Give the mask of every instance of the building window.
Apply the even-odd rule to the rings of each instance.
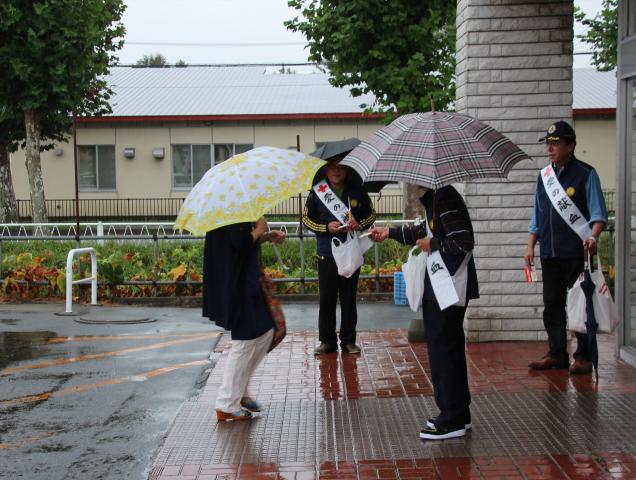
[[[215,164],[221,163],[223,161],[228,159],[233,156],[238,154],[243,153],[253,148],[253,144],[214,144],[214,154]]]
[[[86,191],[91,190],[112,191],[116,190],[116,178],[115,145],[83,145],[78,147],[79,186],[81,190]]]
[[[172,145],[173,171],[173,188],[192,188],[202,177],[205,173],[213,164],[217,164],[235,155],[249,150],[253,148],[253,144],[226,144],[198,145],[180,144],[178,145]]]

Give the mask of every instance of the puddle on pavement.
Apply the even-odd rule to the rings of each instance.
[[[56,336],[54,332],[48,331],[37,331],[33,332],[0,332],[0,369],[5,368],[9,363],[40,358],[43,354],[43,347],[49,339]]]

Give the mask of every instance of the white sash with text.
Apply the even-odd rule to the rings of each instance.
[[[442,258],[441,254],[438,250],[428,254],[426,266],[434,293],[439,305],[440,310],[444,310],[459,301],[459,297],[456,290],[453,280]],[[433,235],[429,227],[428,220],[425,218],[427,234],[432,239]]]
[[[592,231],[587,220],[567,194],[560,183],[552,166],[549,165],[541,170],[541,177],[547,195],[556,211],[562,218],[574,231],[584,241],[592,235]]]
[[[345,205],[331,189],[325,179],[313,186],[314,192],[322,202],[325,205],[338,221],[345,225],[349,222],[349,210]]]

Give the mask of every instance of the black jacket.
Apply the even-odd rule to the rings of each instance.
[[[329,232],[327,227],[328,223],[338,220],[324,204],[312,189],[308,195],[302,218],[303,224],[310,230],[316,233],[317,241],[317,252],[318,256],[332,257],[331,241],[335,236],[344,242],[346,239],[346,233],[334,235]],[[368,228],[375,222],[376,214],[372,206],[371,201],[367,193],[360,187],[345,182],[345,188],[343,192],[341,200],[345,205],[349,205],[353,216],[360,225],[363,230]]]
[[[434,237],[431,241],[431,251],[439,250],[443,260],[448,269],[450,275],[454,275],[467,253],[473,251],[474,245],[474,233],[470,217],[463,199],[454,187],[447,186],[437,190],[429,190],[419,199],[425,208],[430,228]],[[426,237],[426,226],[423,224],[419,226],[410,226],[402,228],[390,228],[388,237],[405,244],[414,245],[417,239]],[[479,291],[474,258],[471,258],[468,264],[468,279],[466,295],[467,300],[479,298]],[[427,273],[425,279],[425,286],[424,299],[429,300],[436,299]]]

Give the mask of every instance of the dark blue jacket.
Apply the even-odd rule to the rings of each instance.
[[[222,227],[208,232],[205,239],[203,269],[204,273],[203,284],[203,316],[208,317],[219,326],[231,331],[231,338],[235,340],[248,340],[257,338],[273,327],[273,320],[260,284],[260,269],[259,265],[260,243],[254,242],[251,233],[254,224],[246,222]]]
[[[579,236],[562,218],[554,208],[546,192],[540,174],[537,180],[535,218],[541,258],[583,258],[583,242]],[[569,197],[585,217],[589,222],[590,215],[586,193],[586,186],[593,167],[577,159],[573,158],[556,176]]]
[[[317,255],[325,257],[333,257],[331,244],[334,237],[338,238],[342,241],[346,241],[346,233],[334,235],[329,232],[327,227],[328,223],[338,220],[329,210],[315,193],[312,188],[307,198],[302,220],[305,226],[316,234],[317,242]],[[353,216],[363,230],[369,228],[375,221],[376,215],[368,195],[362,188],[345,182],[345,186],[341,200],[346,206],[349,205]]]

